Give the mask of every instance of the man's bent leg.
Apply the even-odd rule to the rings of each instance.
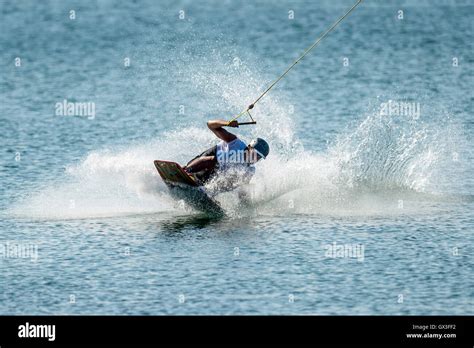
[[[199,172],[205,170],[210,170],[215,168],[216,161],[215,156],[204,156],[193,159],[186,167],[183,168],[188,172],[193,173]]]

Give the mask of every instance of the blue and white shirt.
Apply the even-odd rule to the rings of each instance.
[[[243,176],[249,176],[250,179],[254,175],[255,171],[255,167],[251,164],[245,162],[244,157],[244,151],[246,150],[247,146],[243,141],[237,138],[230,142],[221,141],[217,146],[216,153],[216,158],[219,166],[219,170],[226,171],[234,171],[238,172]]]

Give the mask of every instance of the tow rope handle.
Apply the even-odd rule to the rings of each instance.
[[[238,117],[244,113],[247,113],[252,121],[246,122],[239,122],[238,125],[250,125],[258,123],[253,119],[253,118],[249,111],[250,110],[254,107],[254,104],[251,104],[246,110],[241,113]],[[230,123],[235,120],[236,120],[237,117],[236,117],[232,120],[228,122]]]

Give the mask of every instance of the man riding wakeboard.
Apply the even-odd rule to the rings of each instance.
[[[207,126],[217,137],[221,139],[221,142],[205,151],[188,162],[184,169],[187,173],[192,174],[202,185],[221,174],[228,179],[226,183],[233,187],[235,182],[248,183],[252,177],[255,171],[254,163],[266,158],[269,153],[269,146],[267,142],[260,138],[255,139],[247,145],[234,134],[227,131],[222,127],[239,127],[238,121],[234,120],[230,122],[222,120],[212,120],[207,122]]]

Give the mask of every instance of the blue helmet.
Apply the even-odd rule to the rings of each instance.
[[[249,145],[250,146],[255,149],[259,156],[265,159],[268,156],[269,152],[269,145],[264,139],[260,138],[255,138],[257,139],[252,140]]]

